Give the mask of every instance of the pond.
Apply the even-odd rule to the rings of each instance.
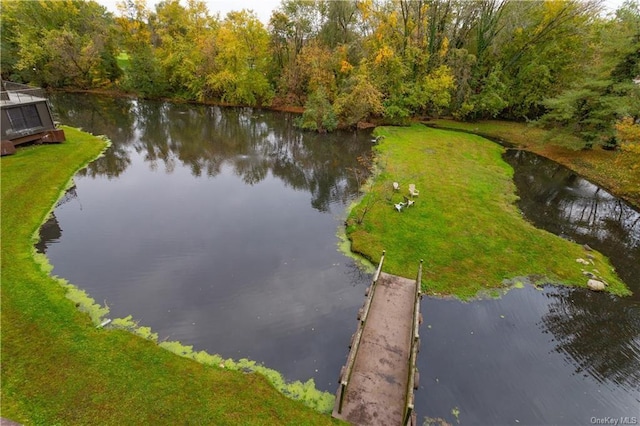
[[[292,125],[292,115],[248,110],[66,95],[53,98],[53,104],[62,121],[111,138],[114,146],[75,178],[75,186],[57,207],[43,237],[43,246],[56,274],[80,285],[99,303],[109,306],[111,318],[132,315],[142,325],[151,327],[163,339],[178,340],[197,349],[236,359],[247,357],[283,372],[289,381],[314,379],[320,388],[332,390],[356,321],[356,312],[371,277],[338,251],[337,231],[344,220],[346,206],[357,197],[359,184],[366,171],[361,160],[370,154],[371,133],[320,135],[298,132]]]
[[[236,359],[247,357],[280,371],[288,381],[314,379],[318,388],[334,393],[338,374],[371,276],[338,250],[338,235],[348,204],[356,199],[371,155],[371,136],[368,132],[318,135],[296,131],[290,114],[66,94],[51,98],[61,122],[109,137],[114,143],[104,156],[74,177],[75,185],[58,204],[50,221],[42,227],[39,249],[46,252],[57,274],[86,290],[99,303],[109,305],[112,317],[132,316],[165,338]],[[637,296],[622,299],[580,290],[528,286],[508,293],[500,299],[469,302],[423,298],[422,349],[418,358],[422,381],[415,400],[419,418],[431,417],[464,424],[547,423],[588,424],[591,417],[634,416],[638,412],[640,379],[640,287],[631,285]],[[630,262],[638,265],[637,221],[621,239],[633,241]],[[568,236],[600,250],[599,243]],[[638,281],[637,271],[629,279]]]

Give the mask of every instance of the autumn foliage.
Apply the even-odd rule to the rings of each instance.
[[[616,136],[620,143],[620,148],[625,151],[634,152],[640,154],[640,123],[634,121],[632,117],[625,117],[616,123]]]
[[[640,5],[636,2],[625,2],[615,14],[605,15],[597,1],[441,0],[282,0],[266,24],[251,10],[234,11],[222,16],[212,13],[203,0],[166,0],[149,5],[148,0],[121,0],[114,15],[94,1],[66,0],[18,1],[2,0],[2,78],[56,88],[109,88],[145,97],[252,106],[317,107],[320,96],[332,107],[325,117],[337,116],[338,127],[353,127],[361,120],[404,125],[416,117],[451,116],[468,121],[493,118],[527,121],[541,120],[545,125],[560,127],[584,139],[588,147],[614,140],[616,120],[627,115],[636,117],[640,86],[631,83],[640,73]],[[115,58],[128,57],[126,63]]]

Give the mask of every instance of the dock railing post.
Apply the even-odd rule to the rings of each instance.
[[[342,412],[342,408],[344,397],[344,395],[346,391],[347,382],[346,381],[342,381],[340,387],[340,392],[338,404],[338,413],[340,413]]]
[[[376,283],[378,280],[383,264],[386,252],[386,250],[383,250],[380,262],[376,271],[373,278],[373,283],[372,285]]]
[[[403,426],[410,424],[411,417],[413,413],[413,405],[409,405],[407,408],[406,413],[403,424]]]
[[[407,425],[410,422],[414,407],[414,399],[413,390],[415,386],[416,363],[419,341],[419,316],[421,289],[423,259],[421,259],[416,280],[416,286],[413,317],[413,325],[411,335],[411,349],[408,362],[409,362],[409,374],[406,391],[405,414],[403,421],[403,425]]]
[[[418,294],[418,296],[421,292],[421,288],[422,272],[424,259],[421,259],[420,262],[418,274],[417,279],[417,285],[416,290]]]

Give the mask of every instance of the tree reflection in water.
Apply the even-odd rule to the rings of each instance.
[[[632,392],[640,390],[640,305],[628,298],[621,298],[602,293],[597,293],[582,289],[557,288],[557,291],[546,293],[550,300],[548,313],[542,317],[541,326],[552,333],[556,342],[556,351],[570,357],[572,364],[576,366],[576,374],[589,374],[602,383],[610,381]]]
[[[105,176],[109,178],[119,177],[131,163],[130,159],[126,151],[126,146],[133,142],[135,135],[134,131],[135,117],[133,113],[134,100],[124,98],[108,98],[89,95],[85,96],[54,93],[49,98],[54,112],[58,120],[67,125],[79,127],[96,135],[108,135],[112,141],[117,141],[104,154],[101,158],[91,163],[77,174],[81,176]]]
[[[336,249],[336,231],[350,201],[359,195],[358,177],[368,172],[366,166],[356,174],[359,158],[371,152],[370,132],[321,135],[302,133],[293,127],[291,115],[243,108],[224,108],[63,94],[52,99],[62,122],[96,134],[106,134],[114,145],[77,179],[78,197],[86,208],[78,209],[75,202],[56,211],[59,242],[46,247],[55,274],[64,277],[110,307],[112,317],[132,315],[161,335],[225,357],[247,357],[282,371],[290,381],[314,379],[323,390],[334,390],[336,373],[342,365],[351,333],[350,323],[362,302],[362,292],[370,278]]]
[[[621,298],[580,289],[559,288],[546,296],[550,298],[549,311],[542,319],[542,327],[554,335],[557,351],[571,358],[577,374],[588,374],[602,382],[610,381],[630,390],[637,390],[640,386],[640,272],[640,214],[626,203],[580,177],[565,167],[539,156],[525,151],[509,150],[504,158],[514,167],[514,178],[520,198],[518,205],[526,217],[539,227],[582,244],[587,244],[608,256],[618,273],[635,294],[629,298]]]
[[[563,166],[532,153],[516,150],[509,150],[504,157],[514,168],[514,178],[520,198],[518,205],[526,217],[538,227],[583,244],[587,244],[609,257],[621,278],[630,286],[636,300],[640,300],[640,212],[635,210],[628,204],[582,178]]]
[[[46,253],[47,247],[51,244],[59,241],[62,236],[62,230],[55,214],[55,209],[60,206],[75,200],[79,203],[78,198],[77,189],[75,185],[74,185],[67,189],[63,196],[59,199],[49,217],[42,225],[39,230],[39,239],[35,244],[35,248],[38,253]]]
[[[144,155],[145,160],[153,171],[163,165],[165,173],[172,173],[177,162],[187,166],[195,177],[213,177],[219,174],[223,165],[231,165],[234,171],[246,184],[254,185],[265,179],[269,172],[295,189],[309,191],[312,195],[312,206],[319,211],[328,211],[331,202],[344,202],[358,194],[358,183],[354,175],[353,159],[365,153],[369,148],[362,143],[363,134],[344,134],[320,135],[301,132],[293,126],[293,115],[277,114],[246,108],[226,108],[175,104],[127,99],[122,98],[106,101],[98,96],[58,94],[52,97],[52,103],[62,122],[82,127],[95,134],[108,134],[114,145],[103,156],[91,164],[80,175],[116,177],[122,174],[131,163],[128,149]],[[360,165],[359,175],[368,173],[365,165]]]

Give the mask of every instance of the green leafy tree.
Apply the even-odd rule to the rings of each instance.
[[[296,125],[302,129],[316,131],[320,133],[330,132],[336,129],[338,124],[338,120],[324,87],[318,87],[309,97],[305,105],[305,110],[303,114],[297,121]]]
[[[452,94],[455,86],[454,77],[450,68],[446,65],[441,65],[429,73],[417,84],[414,93],[414,113],[428,114],[437,115],[450,106]]]
[[[243,10],[239,12],[230,12],[222,23],[216,35],[216,43],[217,53],[215,59],[215,70],[206,77],[207,92],[222,101],[235,104],[254,105],[269,104],[274,95],[267,76],[270,58],[269,53],[269,34],[253,12]]]
[[[337,89],[336,76],[338,66],[336,57],[330,49],[316,40],[307,43],[296,56],[295,62],[289,65],[284,69],[278,85],[280,96],[291,104],[296,105],[303,105],[309,95],[322,86],[327,92],[327,94],[332,100]]]
[[[417,79],[417,75],[413,72],[417,66],[418,57],[415,52],[413,44],[416,32],[416,23],[412,14],[410,5],[406,3],[388,2],[377,3],[369,0],[358,3],[358,7],[366,25],[367,35],[363,44],[365,51],[365,59],[374,85],[383,95],[384,117],[387,122],[394,124],[406,123],[412,113],[412,102],[410,95],[414,89],[413,84]]]
[[[134,92],[145,98],[155,98],[164,96],[168,94],[166,80],[163,74],[159,63],[151,46],[143,44],[130,53],[130,64],[123,82],[122,87],[126,90]]]
[[[466,49],[461,48],[459,49],[452,49],[450,54],[446,60],[447,64],[452,71],[455,85],[452,91],[451,110],[455,118],[462,119],[472,112],[473,107],[469,100],[473,92],[475,83],[473,77],[473,72],[476,60],[475,56],[469,53]]]
[[[62,87],[69,86],[84,88],[100,86],[115,81],[120,75],[115,58],[115,44],[112,18],[105,8],[93,1],[65,0],[64,1],[12,2],[2,1],[3,19],[2,46],[8,48],[9,58],[2,63],[10,69],[3,69],[3,74],[14,76],[18,79],[46,86]]]
[[[168,90],[173,97],[204,100],[206,74],[213,70],[212,62],[204,55],[211,52],[208,48],[218,29],[218,21],[210,16],[205,3],[200,0],[187,0],[184,6],[177,0],[168,0],[158,4],[156,8],[157,13],[154,25],[154,33],[156,37],[156,57],[165,77]]]
[[[352,0],[333,1],[329,0],[322,0],[318,6],[323,18],[323,22],[319,34],[324,44],[333,49],[339,46],[348,45],[357,42],[358,38],[356,25],[359,17],[359,13],[356,1]]]
[[[577,88],[565,91],[562,95],[545,101],[545,105],[549,108],[549,112],[539,120],[542,124],[562,127],[571,131],[585,141],[585,148],[591,148],[597,144],[609,148],[615,147],[617,143],[615,136],[615,125],[618,120],[626,116],[640,117],[640,86],[631,82],[615,83],[610,80],[589,80],[584,82]]]
[[[474,108],[470,118],[476,119],[481,118],[495,118],[506,108],[508,104],[506,100],[507,87],[502,80],[502,71],[500,66],[496,66],[482,82],[480,91],[470,97],[470,101]]]
[[[523,119],[537,118],[545,111],[542,102],[545,98],[553,97],[588,74],[594,63],[590,59],[594,57],[597,43],[594,39],[592,28],[598,20],[598,5],[592,1],[577,2],[573,1],[544,2],[534,1],[518,5],[509,10],[506,24],[508,29],[498,41],[501,47],[499,59],[502,67],[503,79],[508,88],[505,99],[509,106],[504,115],[512,118]]]
[[[615,19],[596,27],[600,32],[598,40],[601,50],[595,55],[596,59],[585,79],[579,80],[556,96],[551,97],[543,102],[548,111],[540,120],[541,125],[562,127],[581,137],[585,142],[585,149],[598,145],[608,148],[615,148],[619,142],[616,138],[616,124],[626,117],[631,117],[632,123],[640,117],[640,85],[634,83],[633,79],[640,73],[640,8],[637,2],[627,2],[617,11]]]
[[[322,18],[319,7],[319,2],[304,0],[283,0],[278,8],[272,13],[269,24],[271,54],[274,59],[271,63],[270,78],[277,88],[278,102],[293,105],[303,105],[307,95],[313,91],[308,88],[306,84],[307,77],[303,66],[298,58],[307,44],[314,41],[318,34]]]
[[[334,108],[340,122],[346,126],[354,126],[359,122],[375,115],[380,115],[385,111],[382,102],[382,94],[371,82],[366,66],[362,64],[354,75],[350,77],[347,86],[336,99],[334,104]]]

